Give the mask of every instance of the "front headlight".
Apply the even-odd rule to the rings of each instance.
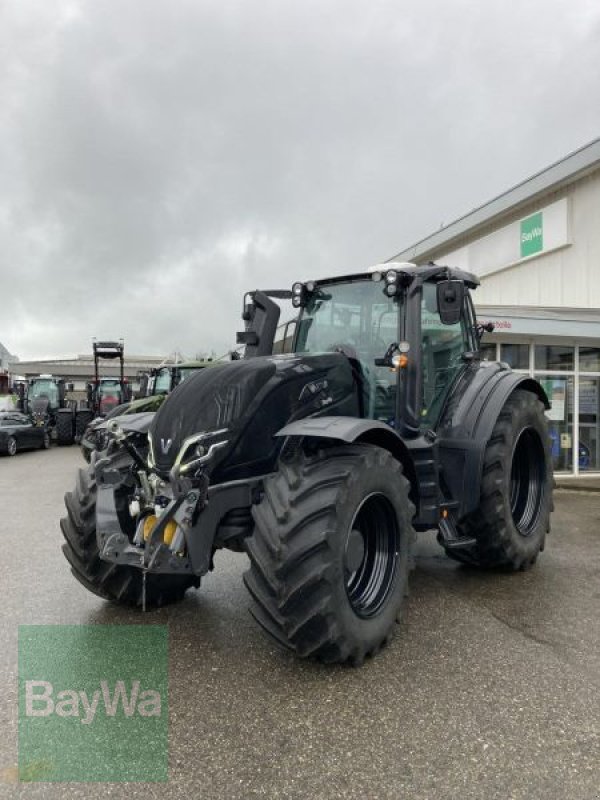
[[[224,438],[229,432],[226,427],[215,431],[199,433],[185,439],[174,462],[173,469],[181,475],[185,474],[210,462],[216,453],[228,444],[229,438]],[[148,462],[151,469],[156,463],[152,436],[148,432],[149,450]]]

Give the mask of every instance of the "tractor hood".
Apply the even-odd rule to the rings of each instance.
[[[311,415],[358,413],[357,374],[349,359],[339,353],[255,357],[214,366],[189,377],[170,394],[154,417],[149,432],[155,464],[160,471],[167,472],[172,468],[186,440],[196,435],[219,432],[213,439],[228,442],[219,448],[218,463],[222,472],[220,479],[233,479],[244,464],[244,475],[265,469],[274,460],[281,445],[274,435],[288,422]],[[205,439],[210,444],[211,436]]]
[[[39,396],[32,399],[29,404],[31,413],[34,416],[43,416],[48,413],[49,405],[49,400],[47,397]]]

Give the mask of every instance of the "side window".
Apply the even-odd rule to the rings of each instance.
[[[421,324],[422,330],[421,348],[422,352],[423,395],[422,400],[422,426],[427,427],[435,426],[451,386],[465,366],[462,355],[473,348],[472,332],[466,323],[464,313],[459,322],[453,325],[444,325],[441,321],[437,308],[436,284],[425,283],[423,287]]]

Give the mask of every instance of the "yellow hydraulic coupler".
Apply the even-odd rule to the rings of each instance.
[[[149,515],[144,518],[143,529],[143,534],[144,542],[148,540],[152,531],[158,520],[155,515]],[[168,546],[170,546],[177,529],[177,524],[171,519],[166,526],[163,535],[163,542]]]

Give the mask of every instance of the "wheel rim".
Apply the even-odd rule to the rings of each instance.
[[[43,445],[44,449],[49,449],[50,445],[50,438],[48,433],[46,433],[45,435],[44,433]]]
[[[538,521],[544,493],[546,472],[544,449],[540,438],[536,431],[530,428],[525,428],[518,436],[513,452],[510,483],[510,496],[511,512],[514,524],[520,534],[525,537],[530,535],[535,528]]]
[[[17,448],[15,439],[11,437],[8,441],[8,445],[7,446],[8,452],[11,456],[16,454]]]
[[[371,617],[378,613],[384,604],[394,583],[397,562],[400,545],[400,532],[395,511],[389,500],[382,493],[372,493],[363,499],[356,511],[347,533],[344,554],[344,576],[346,592],[354,613],[363,618]]]

